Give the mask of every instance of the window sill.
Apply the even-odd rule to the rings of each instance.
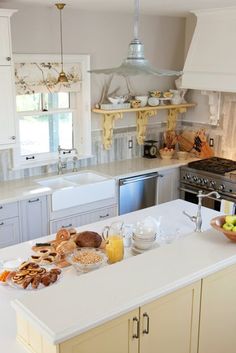
[[[33,168],[46,166],[50,165],[55,164],[58,162],[58,158],[55,158],[51,159],[34,161],[29,161],[26,163],[21,163],[10,168],[11,171],[17,171],[19,170]],[[94,158],[94,155],[89,154],[87,155],[72,155],[75,156],[80,160],[89,159]],[[61,159],[67,160],[65,159],[73,161],[71,160],[73,159],[65,155],[65,157]]]

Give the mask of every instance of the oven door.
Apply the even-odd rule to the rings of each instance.
[[[181,184],[180,189],[180,198],[186,201],[198,204],[198,200],[197,195],[200,189],[200,188],[183,184]],[[222,199],[234,202],[236,201],[234,198],[231,198],[221,194],[221,198],[220,200],[210,196],[211,197],[202,198],[202,205],[205,207],[218,211],[220,211],[221,205],[221,201]],[[205,194],[213,190],[204,190]]]

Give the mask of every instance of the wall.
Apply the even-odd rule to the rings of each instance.
[[[127,55],[128,46],[133,34],[133,14],[122,13],[79,11],[66,6],[63,15],[63,30],[64,54],[91,54],[91,69],[118,66]],[[14,53],[56,53],[60,52],[59,35],[59,14],[55,6],[42,7],[36,6],[18,6],[19,12],[12,17],[12,26],[13,48]],[[146,56],[152,64],[159,68],[176,69],[182,69],[184,60],[184,50],[185,22],[183,18],[160,17],[148,15],[141,15],[140,28],[140,38],[144,43]],[[126,114],[123,119],[117,122],[116,127],[123,130],[115,130],[115,138],[120,140],[123,135],[124,141],[119,143],[124,146],[122,154],[116,144],[113,152],[104,151],[101,146],[101,117],[93,113],[92,120],[94,160],[87,163],[94,163],[119,159],[131,158],[131,155],[141,155],[143,149],[138,146],[131,153],[125,141],[129,135],[134,133],[136,123],[134,114]],[[130,80],[136,94],[147,94],[148,90],[157,89],[165,90],[174,87],[174,78],[163,78],[151,76],[138,76]],[[102,88],[107,78],[105,75],[91,75],[92,99],[93,106],[99,100]],[[6,156],[4,156],[5,173],[0,168],[0,177],[9,178],[21,177],[30,174],[40,174],[45,172],[45,168],[35,168],[34,170],[17,172],[6,172]],[[118,95],[127,93],[125,79],[115,77],[111,89],[119,87]],[[155,126],[156,134],[152,132],[152,136],[157,135],[161,126],[161,122],[166,120],[166,116],[163,112],[156,117],[152,118],[152,123],[160,123]],[[11,2],[5,1],[1,6],[5,8],[12,8]]]

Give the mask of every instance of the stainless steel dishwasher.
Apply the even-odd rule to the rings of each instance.
[[[156,205],[156,199],[157,181],[158,173],[157,172],[121,179],[119,181],[119,215],[125,214],[131,212],[148,207]]]

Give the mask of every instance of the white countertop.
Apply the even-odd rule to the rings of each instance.
[[[196,159],[181,160],[175,159],[167,160],[169,159],[164,160],[157,158],[154,159],[138,158],[125,160],[93,166],[86,168],[80,168],[77,172],[88,170],[101,173],[113,178],[117,179],[130,176],[152,172],[159,171],[166,169],[176,168],[186,164]],[[39,185],[36,180],[56,176],[56,174],[45,174],[40,176],[0,182],[0,203],[7,203],[51,194],[53,189]]]
[[[148,215],[156,217],[162,216],[170,221],[174,228],[181,228],[181,234],[186,235],[172,243],[156,248],[140,255],[129,258],[123,261],[80,276],[76,275],[73,268],[65,269],[63,277],[57,284],[39,291],[30,291],[26,292],[5,286],[0,287],[0,300],[1,316],[5,319],[0,321],[0,334],[1,348],[3,352],[18,353],[26,352],[15,340],[16,331],[14,311],[10,304],[13,299],[15,308],[23,313],[51,342],[58,343],[94,327],[144,304],[228,266],[236,262],[236,244],[231,242],[221,234],[210,228],[208,221],[219,213],[209,209],[203,208],[203,227],[205,231],[199,234],[192,232],[194,226],[181,212],[186,209],[190,214],[196,214],[197,206],[182,200],[177,200],[135,212],[80,228],[98,231],[102,230],[105,224],[110,224],[113,220],[121,219],[128,223],[132,223]],[[17,256],[27,257],[30,253],[31,241],[0,250],[0,258],[13,258]]]

